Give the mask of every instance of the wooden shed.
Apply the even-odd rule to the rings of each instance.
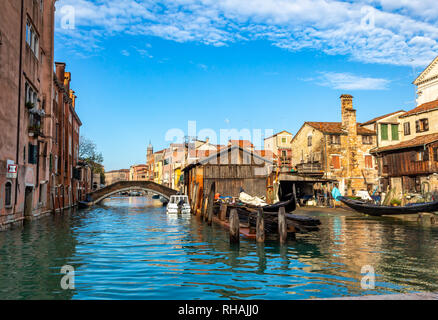
[[[223,149],[211,156],[200,160],[184,168],[184,180],[186,193],[198,209],[201,206],[202,200],[207,194],[212,183],[215,182],[215,192],[224,196],[239,197],[241,187],[249,194],[261,197],[266,197],[268,176],[273,167],[273,161],[262,157],[246,149],[234,145]]]

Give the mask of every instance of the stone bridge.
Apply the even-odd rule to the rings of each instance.
[[[146,191],[158,194],[167,199],[169,199],[171,195],[177,194],[177,191],[162,185],[160,185],[150,181],[120,181],[90,193],[87,196],[87,202],[82,204],[90,206],[94,205],[106,198],[117,193],[125,191],[135,191],[133,190],[142,191]]]

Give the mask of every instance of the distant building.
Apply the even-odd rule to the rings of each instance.
[[[129,181],[129,177],[130,171],[129,169],[122,169],[118,170],[115,170],[107,172],[105,172],[105,183],[106,185],[110,185],[120,181]]]
[[[287,131],[282,131],[270,137],[264,139],[264,150],[270,151],[274,154],[276,158],[276,162],[279,167],[291,168],[292,162],[292,154],[291,143],[293,135]]]
[[[148,168],[146,164],[142,164],[138,165],[135,165],[130,167],[129,181],[147,181],[148,179],[148,172],[147,168]]]

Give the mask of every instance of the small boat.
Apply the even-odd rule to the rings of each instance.
[[[157,201],[160,197],[160,195],[156,194],[152,196],[152,199],[157,199]]]
[[[281,201],[271,205],[263,206],[263,211],[268,212],[278,212],[279,208],[281,207],[285,207],[285,212],[288,213],[292,212],[296,210],[296,200],[293,194],[292,193],[285,196],[285,198],[289,200],[283,201]]]
[[[167,214],[189,214],[191,213],[191,209],[189,203],[188,196],[186,195],[172,195],[167,205],[167,211],[166,209]]]
[[[373,216],[391,215],[412,214],[424,212],[438,212],[438,201],[423,203],[409,204],[405,206],[389,206],[377,205],[372,203],[368,203],[364,201],[348,199],[348,198],[342,196],[338,196],[337,199],[356,211],[367,214]]]

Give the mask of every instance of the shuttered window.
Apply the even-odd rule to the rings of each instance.
[[[406,136],[411,134],[410,127],[410,122],[406,122],[405,124],[404,122],[404,135]]]
[[[340,169],[340,157],[338,156],[332,156],[331,162],[331,166],[335,169]]]
[[[381,140],[388,140],[388,125],[386,124],[381,124]]]
[[[392,137],[392,141],[396,141],[399,140],[398,124],[393,124],[391,125]]]
[[[365,168],[369,169],[373,168],[373,160],[371,155],[365,155]]]

